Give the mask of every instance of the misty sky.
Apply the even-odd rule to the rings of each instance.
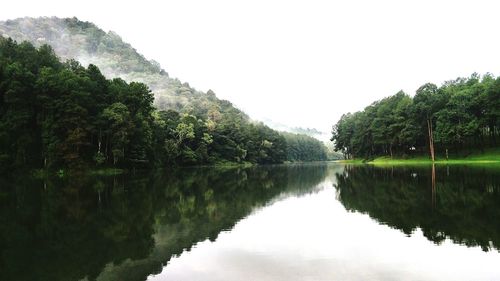
[[[461,76],[469,76],[472,72],[500,74],[500,21],[498,1],[257,1],[146,1],[46,1],[26,1],[18,0],[1,3],[0,20],[11,19],[24,16],[42,16],[75,17],[93,22],[106,31],[113,30],[148,58],[157,60],[170,74],[200,90],[213,89],[220,98],[228,99],[256,119],[268,118],[290,126],[314,127],[327,132],[343,113],[362,109],[373,101],[395,93],[401,89],[412,95],[417,88],[426,82],[440,83]]]

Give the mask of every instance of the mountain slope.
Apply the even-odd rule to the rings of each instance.
[[[111,31],[107,33],[92,23],[81,21],[75,18],[40,17],[42,18],[22,18],[0,22],[0,35],[11,38],[19,42],[28,41],[38,47],[44,44],[50,45],[62,60],[75,59],[84,65],[93,64],[99,67],[102,73],[108,78],[119,77],[128,82],[136,81],[144,83],[149,86],[155,95],[155,106],[161,110],[172,109],[184,113],[189,113],[199,116],[206,117],[210,114],[216,114],[229,112],[238,114],[244,119],[248,119],[247,115],[235,108],[227,101],[219,100],[211,90],[205,93],[196,90],[187,83],[183,83],[177,79],[170,78],[167,72],[160,67],[159,63],[148,60],[134,49],[131,45],[123,41],[120,36]]]
[[[227,101],[218,99],[212,91],[205,93],[196,90],[188,85],[170,77],[157,62],[148,60],[113,32],[105,32],[92,23],[81,21],[75,18],[45,18],[22,18],[0,22],[0,35],[21,42],[27,41],[40,49],[24,43],[17,44],[8,39],[3,39],[4,54],[0,53],[0,81],[5,78],[4,84],[0,83],[0,125],[10,128],[11,119],[16,116],[18,109],[26,107],[33,121],[38,118],[38,111],[29,109],[30,102],[37,103],[36,97],[52,91],[46,87],[66,85],[59,76],[63,73],[81,82],[80,88],[94,96],[90,102],[80,104],[92,118],[88,120],[91,125],[85,130],[74,124],[80,133],[84,132],[89,138],[79,134],[88,150],[86,163],[91,163],[93,158],[105,158],[99,161],[109,165],[121,157],[125,163],[160,163],[203,164],[218,162],[280,163],[286,160],[295,161],[324,160],[325,147],[315,139],[281,134],[259,122],[254,122],[243,112]],[[103,126],[105,119],[122,120],[114,118],[117,113],[127,116],[127,111],[135,121],[136,134],[134,138],[121,144],[122,153],[111,153],[113,143],[106,143],[107,151],[102,156],[101,141],[103,134],[99,130],[109,130],[110,126]],[[153,91],[155,109],[149,108],[149,97],[144,105],[146,113],[136,117],[136,106],[129,102],[135,99],[134,92],[145,95],[146,88],[136,92],[136,82],[143,82]],[[5,146],[12,145],[17,149],[8,148],[3,152],[5,162],[23,158],[28,145],[18,146],[15,142],[16,132],[4,140]],[[43,69],[49,65],[42,62],[32,66],[29,60],[43,59],[47,57],[56,62],[55,75],[59,80],[42,88],[47,71]],[[30,96],[22,106],[12,104],[12,100],[6,100],[3,111],[1,97],[15,97],[17,82],[35,91],[26,91],[26,95]],[[101,106],[97,111],[91,105],[111,93],[116,93],[116,97]],[[11,72],[19,66],[26,67],[18,71],[36,80],[17,79]],[[56,89],[60,95],[51,97],[50,101],[58,101],[76,88],[70,87],[63,91]],[[101,81],[103,86],[99,93],[85,83]],[[50,45],[59,59],[70,61],[61,65],[45,45]],[[61,134],[59,145],[69,138],[74,140],[74,132],[68,135]],[[287,160],[287,151],[300,151],[293,157]],[[316,159],[310,159],[310,155],[321,155]],[[28,51],[30,59],[22,54]],[[123,128],[125,132],[134,132],[130,129]],[[101,73],[109,79],[100,78]],[[26,124],[36,126],[27,120]],[[39,140],[32,136],[27,139]],[[299,155],[307,155],[305,160]],[[24,166],[25,161],[17,161]],[[144,127],[141,122],[147,119]],[[10,94],[2,95],[10,90]],[[79,63],[88,68],[82,68]],[[69,99],[77,97],[70,95]],[[81,121],[86,117],[80,116]],[[59,121],[52,122],[57,125]]]

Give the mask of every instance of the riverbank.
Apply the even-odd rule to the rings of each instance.
[[[104,176],[114,176],[118,175],[125,174],[136,171],[146,171],[166,169],[177,169],[199,167],[211,167],[217,169],[229,169],[243,167],[249,167],[254,166],[259,164],[248,162],[241,162],[241,163],[226,161],[220,161],[215,163],[204,165],[185,166],[155,167],[139,169],[129,168],[114,168],[110,167],[96,168],[72,169],[57,169],[53,170],[45,169],[35,169],[27,172],[32,176],[36,178],[46,178],[50,176],[55,176],[61,178],[77,174],[79,175]]]
[[[500,148],[495,148],[493,149],[488,149],[483,152],[479,152],[479,151],[464,155],[450,155],[448,159],[447,159],[441,155],[436,156],[435,164],[445,165],[462,164],[496,164],[500,165]],[[406,158],[392,158],[388,156],[383,156],[372,159],[363,159],[341,160],[342,163],[357,164],[393,165],[425,165],[432,164],[431,157],[424,155]]]
[[[35,169],[30,172],[31,176],[38,178],[46,178],[50,176],[56,176],[61,178],[67,176],[77,174],[83,174],[97,176],[109,176],[120,175],[128,172],[128,169],[114,168],[99,168],[97,169],[77,169],[79,170],[63,169],[52,170],[44,169]]]

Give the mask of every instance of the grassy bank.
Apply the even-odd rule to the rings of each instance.
[[[215,163],[207,165],[181,166],[159,167],[155,167],[138,169],[130,168],[126,169],[109,167],[97,168],[68,169],[36,169],[27,171],[27,173],[36,178],[40,178],[41,179],[51,177],[57,177],[61,178],[74,175],[106,176],[114,176],[129,173],[133,173],[136,171],[149,171],[153,170],[174,169],[188,168],[203,167],[210,167],[218,169],[228,169],[242,167],[249,167],[257,165],[253,163],[247,162],[239,162],[241,163],[226,161],[220,161]]]
[[[448,159],[442,155],[436,156],[435,164],[448,164],[446,165],[455,164],[496,164],[500,165],[500,148],[495,148],[493,149],[488,149],[483,152],[477,151],[466,154],[458,154],[450,155]],[[432,164],[430,157],[426,155],[404,158],[399,158],[395,157],[393,158],[386,156],[379,157],[372,159],[364,159],[342,160],[341,163],[358,164],[392,165],[425,165]]]
[[[104,176],[108,176],[119,175],[127,172],[127,170],[118,168],[101,168],[97,169],[83,169],[79,170],[61,169],[56,170],[40,169],[36,169],[31,171],[31,176],[42,179],[43,178],[47,178],[51,176],[56,176],[61,178],[67,176],[77,174],[81,175],[82,174],[91,175]]]

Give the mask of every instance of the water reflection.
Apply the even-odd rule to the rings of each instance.
[[[495,167],[459,166],[415,167],[376,167],[364,165],[346,167],[343,173],[337,174],[336,186],[339,201],[349,210],[365,213],[376,220],[400,230],[409,235],[419,228],[423,231],[424,236],[438,244],[447,238],[457,243],[469,246],[479,246],[485,251],[492,249],[498,250],[500,246],[500,170]]]
[[[213,242],[223,230],[231,229],[238,221],[260,206],[264,206],[284,194],[306,194],[325,177],[327,169],[325,165],[307,165],[303,166],[288,166],[224,169],[182,169],[172,172],[162,172],[111,177],[73,177],[62,179],[37,180],[25,177],[0,181],[0,280],[145,280],[148,275],[161,272],[163,266],[173,257],[189,249],[196,243],[208,239]]]
[[[345,167],[332,165],[325,180],[316,187],[313,192],[302,196],[291,196],[285,197],[241,220],[229,231],[221,233],[215,241],[206,240],[196,244],[192,249],[172,258],[160,273],[151,274],[147,281],[192,280],[219,281],[228,280],[248,281],[253,280],[285,281],[300,280],[500,280],[500,253],[493,251],[484,252],[480,247],[467,247],[477,245],[479,240],[490,234],[476,237],[460,227],[480,227],[477,232],[486,227],[493,227],[487,231],[491,234],[498,230],[493,222],[485,222],[496,217],[476,221],[471,225],[463,220],[462,215],[475,216],[473,206],[468,210],[455,210],[442,219],[449,219],[444,225],[453,225],[462,232],[452,233],[438,223],[436,229],[428,230],[427,225],[434,226],[434,221],[452,208],[467,205],[471,201],[498,197],[495,181],[499,178],[497,172],[480,168],[450,168],[449,175],[453,180],[442,179],[443,169],[435,167],[435,180],[433,185],[432,167],[418,168],[378,168],[367,166]],[[496,214],[499,207],[491,201],[482,207],[492,209],[480,215]],[[434,238],[439,237],[439,245],[425,236]],[[478,182],[467,177],[480,177]],[[473,199],[468,195],[481,195]],[[453,235],[454,240],[444,239]],[[483,194],[490,192],[491,198]],[[481,184],[486,183],[486,190]],[[414,216],[420,218],[415,222]]]
[[[394,167],[350,166],[317,164],[222,169],[212,168],[197,168],[107,177],[93,176],[79,176],[38,180],[27,177],[0,180],[0,280],[198,280],[396,280],[400,279],[451,280],[488,280],[500,278],[500,255],[497,251],[500,245],[500,170],[493,167],[429,167]]]

